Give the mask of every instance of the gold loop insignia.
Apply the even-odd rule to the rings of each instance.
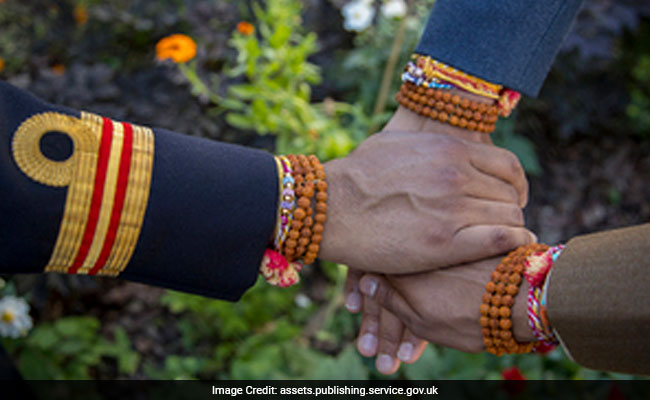
[[[80,122],[78,118],[62,114],[49,112],[36,115],[24,122],[15,133],[13,141],[13,151],[16,162],[22,171],[31,178],[40,183],[52,186],[61,187],[68,186],[71,182],[75,164],[80,153],[89,154],[96,153],[96,146],[97,142],[86,126]],[[40,149],[40,142],[45,133],[55,131],[67,134],[73,141],[74,149],[73,154],[66,161],[57,161],[51,160],[43,155]]]
[[[154,136],[150,129],[114,121],[88,113],[82,113],[80,118],[52,112],[35,115],[23,122],[14,134],[12,149],[16,164],[30,178],[44,185],[68,188],[64,213],[54,250],[45,270],[50,271],[85,274],[118,275],[129,263],[138,240],[148,201],[154,154]],[[70,137],[73,143],[73,153],[66,161],[57,161],[47,158],[40,149],[40,140],[47,132],[59,132]]]

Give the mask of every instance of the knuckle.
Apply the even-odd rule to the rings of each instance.
[[[468,179],[467,175],[457,166],[452,164],[440,168],[438,175],[442,182],[447,188],[452,189],[459,189],[467,183]]]
[[[463,156],[468,154],[467,145],[462,141],[457,138],[452,137],[447,135],[435,135],[434,145],[437,153],[448,158]]]
[[[453,230],[450,224],[442,222],[435,224],[431,224],[427,231],[426,236],[426,245],[433,250],[434,249],[438,249],[440,245],[448,242],[451,238],[453,234]]]
[[[510,210],[511,216],[511,220],[514,225],[519,226],[524,226],[525,222],[524,214],[522,209],[518,207],[514,207]]]
[[[395,325],[390,327],[386,327],[380,330],[379,335],[379,340],[387,344],[397,347],[397,346],[401,340],[401,329],[394,329]]]
[[[520,161],[517,156],[513,153],[509,152],[509,156],[508,161],[510,169],[513,175],[514,175],[521,179],[521,178],[526,179],[524,178],[525,176],[524,171]]]
[[[518,204],[519,202],[519,193],[515,187],[511,185],[508,185],[506,189],[504,191],[508,198],[510,202],[514,204]]]
[[[365,333],[370,332],[374,333],[377,329],[380,323],[379,316],[376,314],[364,312],[363,317],[364,321],[363,328],[364,328],[361,334]]]
[[[377,302],[386,308],[391,309],[393,304],[394,292],[391,288],[387,287],[383,284],[379,284],[375,298]]]
[[[515,241],[510,231],[502,227],[496,227],[491,230],[490,236],[490,243],[496,248],[503,251],[506,251],[516,246]]]

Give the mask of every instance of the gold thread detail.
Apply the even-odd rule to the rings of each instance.
[[[99,139],[92,131],[76,117],[52,112],[33,115],[16,130],[12,143],[13,154],[17,165],[26,175],[37,182],[50,186],[59,187],[69,186],[63,217],[53,252],[45,270],[52,271],[66,272],[79,248],[83,231],[87,218],[95,173]],[[73,142],[73,153],[66,161],[54,161],[45,157],[40,150],[40,140],[46,133],[55,131],[67,135]]]
[[[45,271],[67,273],[80,248],[91,205],[100,143],[104,122],[102,117],[82,111],[81,119],[63,114],[52,112],[33,115],[16,130],[12,143],[13,154],[17,165],[24,173],[36,182],[55,187],[68,187],[64,212],[54,249]],[[124,205],[114,244],[106,264],[97,274],[116,276],[126,268],[132,256],[138,241],[147,206],[152,176],[154,151],[154,135],[151,129],[133,125],[133,149]],[[124,136],[124,124],[113,122],[114,130],[107,174],[97,230],[87,257],[78,273],[87,273],[97,259],[105,238],[113,206]],[[40,140],[46,133],[55,131],[69,136],[73,142],[73,154],[65,161],[50,160],[40,151]]]
[[[98,274],[112,276],[117,276],[125,269],[132,256],[138,241],[148,202],[153,167],[154,149],[154,136],[151,129],[133,125],[134,139],[131,170],[129,176],[124,210],[123,210],[115,244],[112,250],[106,265]]]
[[[113,209],[121,158],[123,147],[123,125],[120,123],[113,123],[113,134],[108,163],[105,183],[96,230],[90,248],[81,268],[76,272],[79,274],[87,274],[90,269],[95,265],[104,244],[108,230]]]

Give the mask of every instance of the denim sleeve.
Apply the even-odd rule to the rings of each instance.
[[[571,24],[581,5],[582,0],[549,0],[545,1],[531,0],[493,0],[487,1],[465,0],[437,0],[419,44],[416,49],[417,53],[431,56],[435,59],[488,81],[506,86],[530,96],[536,96],[539,91],[563,40],[570,28]]]

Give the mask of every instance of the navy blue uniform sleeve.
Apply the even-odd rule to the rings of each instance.
[[[128,124],[104,119],[104,127],[120,127],[121,153],[115,157],[115,173],[111,175],[111,164],[117,141],[115,136],[109,151],[103,193],[72,194],[73,183],[57,187],[33,180],[17,162],[14,137],[25,121],[48,115],[71,121],[73,127],[85,119],[102,122],[102,117],[88,117],[79,112],[48,104],[6,83],[0,82],[0,238],[0,273],[35,273],[51,271],[105,275],[226,300],[237,300],[256,280],[263,252],[274,230],[278,193],[278,179],[274,157],[266,152],[183,135],[161,129],[131,128]],[[57,162],[82,150],[82,146],[66,137],[66,131],[39,138],[40,151]],[[72,197],[92,210],[95,199],[101,199],[96,223],[92,225],[92,211],[81,214],[86,224],[78,224],[71,203]],[[152,153],[149,170],[137,154],[142,145],[139,141],[144,132],[150,132]],[[97,192],[102,155],[93,160],[93,184]],[[143,202],[141,220],[129,218],[127,214],[137,215],[137,200]],[[132,152],[125,155],[127,130],[131,133]],[[70,238],[78,238],[74,254],[67,254],[69,246]],[[128,168],[122,166],[131,153],[133,161]],[[148,197],[137,191],[141,187],[148,189]],[[106,195],[112,184],[119,189]],[[76,231],[64,227],[80,226]],[[27,172],[39,176],[37,170]],[[120,200],[120,181],[123,187]],[[148,170],[148,181],[143,177]],[[74,179],[82,175],[81,169]]]
[[[503,0],[478,1],[473,0],[437,0],[435,4],[420,42],[416,49],[417,53],[430,56],[435,59],[490,82],[502,85],[530,96],[537,95],[558,51],[580,7],[582,0],[552,0],[548,1],[522,0],[511,1]]]

